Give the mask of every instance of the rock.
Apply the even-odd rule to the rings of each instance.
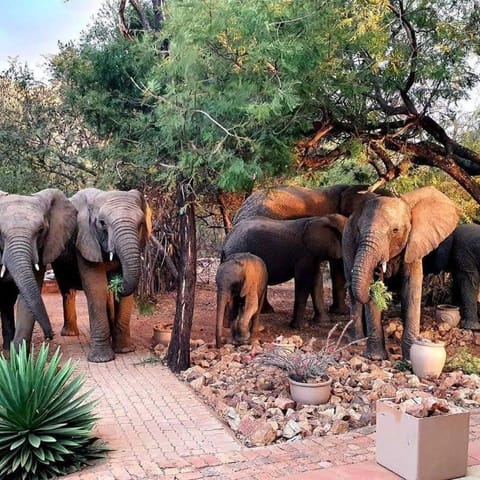
[[[348,422],[343,420],[335,420],[332,425],[331,428],[331,433],[334,434],[340,434],[348,432],[349,426]]]
[[[416,375],[412,374],[411,375],[407,375],[408,380],[407,383],[409,387],[415,388],[419,387],[421,383],[419,378]]]
[[[282,434],[283,437],[288,439],[292,438],[300,433],[301,433],[301,429],[300,424],[292,420],[289,420],[285,425],[283,429]]]
[[[290,398],[282,397],[278,397],[275,401],[275,406],[283,411],[286,411],[295,407],[295,402]]]
[[[232,407],[231,407],[227,410],[226,415],[226,420],[230,427],[233,431],[237,431],[239,427],[241,419],[237,411]]]
[[[276,431],[270,423],[263,420],[257,420],[255,424],[255,429],[252,433],[247,439],[252,446],[265,446],[270,444],[276,440]]]
[[[190,381],[190,385],[193,389],[195,391],[200,391],[204,385],[205,380],[203,376],[193,379],[194,380]]]
[[[480,346],[480,332],[474,332],[473,337],[473,342],[475,345]]]

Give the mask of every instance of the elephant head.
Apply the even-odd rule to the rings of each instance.
[[[121,296],[131,295],[137,286],[140,274],[140,254],[151,233],[151,211],[142,194],[138,190],[122,191],[106,191],[90,188],[79,192],[70,199],[78,211],[77,218],[78,231],[76,243],[77,250],[86,261],[97,263],[119,261],[122,273],[122,285],[120,291]]]
[[[56,259],[64,249],[75,228],[75,209],[62,192],[56,189],[47,189],[29,196],[0,194],[0,245],[1,265],[0,278],[9,273],[15,283],[26,305],[41,326],[46,338],[52,338],[52,331],[47,312],[41,298],[41,294],[34,271],[41,270],[40,265],[44,266]]]
[[[454,229],[458,221],[458,212],[453,202],[433,187],[426,187],[408,193],[398,198],[378,197],[369,200],[350,217],[345,230],[343,246],[347,277],[351,277],[351,286],[353,297],[362,304],[366,304],[370,298],[370,286],[375,276],[381,276],[387,270],[387,263],[393,260],[410,264],[420,260],[439,245]]]

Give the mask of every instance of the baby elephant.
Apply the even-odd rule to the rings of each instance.
[[[221,340],[222,326],[231,328],[232,341],[237,344],[243,344],[248,342],[252,334],[258,332],[260,328],[259,318],[266,292],[268,277],[265,263],[258,257],[249,253],[236,253],[228,257],[224,262],[220,264],[216,274],[217,296],[216,339],[217,348],[221,347]]]

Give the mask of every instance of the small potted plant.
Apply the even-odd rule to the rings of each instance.
[[[429,376],[438,377],[442,371],[446,361],[446,355],[445,342],[432,340],[426,338],[418,337],[414,339],[414,340],[410,349],[410,356],[413,372],[420,378]]]
[[[173,328],[173,324],[160,323],[153,326],[153,339],[155,344],[161,344],[168,347],[169,341],[170,343]]]
[[[340,352],[351,345],[358,342],[359,340],[341,346],[343,338],[351,322],[348,322],[344,327],[337,340],[332,340],[332,335],[338,327],[338,323],[329,331],[325,345],[318,351],[306,351],[296,348],[293,352],[281,347],[275,347],[256,358],[259,364],[276,367],[286,372],[289,382],[291,395],[297,404],[307,404],[316,405],[329,402],[331,394],[331,379],[326,372],[327,367],[334,365],[338,362]]]

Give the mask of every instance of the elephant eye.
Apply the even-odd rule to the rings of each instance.
[[[103,220],[99,220],[99,223],[102,229],[106,229],[106,224]]]
[[[399,233],[399,229],[398,227],[394,227],[392,230],[393,233],[395,234]]]

